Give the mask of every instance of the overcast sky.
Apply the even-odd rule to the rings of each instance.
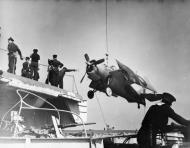
[[[173,106],[176,112],[190,119],[190,112],[189,108],[190,104],[189,96],[190,88],[190,16],[190,3],[177,1],[160,3],[155,1],[142,2],[134,1],[124,1],[108,0],[108,29],[109,65],[116,65],[115,60],[116,58],[136,72],[148,78],[159,93],[165,92],[170,92],[177,98],[177,102]],[[24,56],[29,56],[34,48],[38,49],[41,56],[41,63],[47,64],[47,59],[52,57],[53,54],[58,54],[58,58],[66,67],[80,70],[74,74],[79,92],[87,100],[86,95],[90,81],[86,78],[81,85],[79,82],[85,71],[85,65],[84,54],[88,53],[91,58],[105,58],[106,48],[106,37],[105,33],[106,29],[106,9],[104,0],[97,1],[93,0],[56,0],[0,0],[0,25],[2,29],[2,37],[0,43],[0,47],[6,49],[7,47],[7,39],[11,36],[15,39],[15,43],[19,46]],[[124,99],[120,97],[108,97],[104,94],[96,93],[102,108],[106,123],[116,127],[116,129],[138,129],[142,119],[146,111],[151,104],[147,102],[148,104],[146,108],[137,109],[137,105],[129,103]],[[105,126],[98,104],[97,99],[88,100],[88,122],[94,122],[98,123],[92,128],[101,129]],[[7,55],[1,51],[0,56],[0,69],[7,70]],[[47,67],[40,67],[40,81],[44,83],[47,73]],[[23,61],[18,60],[17,69],[17,74],[20,75],[21,66]],[[65,83],[65,87],[70,84]]]

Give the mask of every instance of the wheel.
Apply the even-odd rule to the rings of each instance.
[[[89,90],[87,95],[89,99],[92,99],[94,96],[94,91],[90,90]]]
[[[112,96],[112,91],[110,87],[107,87],[106,90],[107,97],[108,95],[109,97]]]

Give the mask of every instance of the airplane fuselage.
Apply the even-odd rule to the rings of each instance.
[[[111,95],[116,96],[120,96],[124,98],[129,102],[135,102],[141,104],[143,104],[143,100],[140,99],[139,94],[135,91],[131,85],[131,81],[129,81],[130,79],[120,69],[116,70],[113,69],[104,64],[99,64],[101,65],[95,66],[92,68],[94,69],[88,72],[87,71],[88,76],[92,81],[89,87],[93,88],[95,90],[106,92],[106,88],[108,87],[111,88],[113,94]]]

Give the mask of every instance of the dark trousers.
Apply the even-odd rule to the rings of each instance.
[[[141,127],[137,135],[137,141],[139,145],[139,148],[155,148],[156,146],[156,136],[157,134],[156,130],[155,130],[150,127]]]
[[[63,79],[59,79],[59,83],[58,81],[59,85],[59,88],[63,89]]]
[[[7,71],[7,72],[15,74],[16,68],[17,58],[14,54],[10,53],[8,55],[8,62],[9,60],[8,67],[9,67]]]
[[[22,69],[21,72],[21,76],[28,78],[32,79],[31,78],[31,73],[29,69]]]
[[[36,62],[31,62],[30,66],[32,78],[33,79],[37,81],[38,81],[39,77],[38,68],[39,70],[38,65],[38,63]]]
[[[55,70],[50,70],[49,72],[48,79],[51,85],[58,87],[59,81],[59,70],[57,69],[53,69]]]

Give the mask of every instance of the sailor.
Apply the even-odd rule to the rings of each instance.
[[[63,88],[63,79],[65,75],[66,72],[78,71],[75,69],[69,69],[65,67],[63,67],[59,72],[59,78],[58,82],[60,82],[58,84],[59,88]]]
[[[29,78],[31,78],[30,65],[29,61],[30,59],[31,58],[27,57],[26,56],[25,61],[23,64],[23,67],[21,71],[21,76]]]
[[[177,122],[178,123],[185,126],[189,126],[190,124],[190,120],[187,120],[182,117],[176,113],[174,111],[171,107],[172,103],[177,100],[176,99],[174,96],[168,93],[164,93],[162,94],[158,94],[162,96],[162,104],[158,105],[159,104],[153,105],[151,106],[147,112],[142,122],[142,125],[137,135],[137,139],[139,146],[139,148],[154,148],[156,145],[156,135],[161,132],[162,133],[166,127],[168,122],[168,118],[170,118]],[[159,97],[155,94],[152,94],[152,97]],[[149,93],[148,96],[149,97],[150,97]],[[145,96],[146,98],[146,93]]]
[[[50,82],[51,85],[58,87],[59,81],[58,83],[59,79],[59,68],[62,68],[63,66],[63,64],[59,61],[57,59],[57,55],[53,55],[53,60],[48,60],[49,67],[48,68],[48,76],[46,82],[46,83]]]
[[[37,81],[38,81],[39,77],[39,72],[38,74],[39,66],[40,57],[38,53],[38,49],[33,49],[33,54],[30,55],[31,60],[31,64],[30,64],[32,79],[33,79]]]
[[[9,65],[8,63],[9,70],[8,68],[7,72],[12,73],[16,74],[15,73],[16,69],[17,57],[17,51],[19,55],[21,60],[23,60],[22,54],[18,46],[14,43],[14,40],[11,36],[8,40],[8,57]]]

